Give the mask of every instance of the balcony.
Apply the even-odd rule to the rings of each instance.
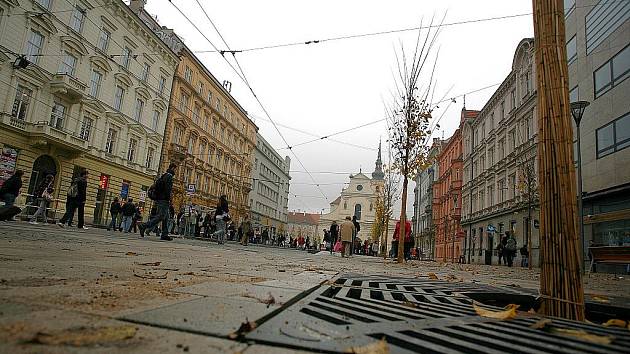
[[[169,152],[170,158],[174,161],[172,162],[180,163],[186,159],[187,153],[186,149],[185,147],[175,143],[171,143],[170,146]]]
[[[51,126],[48,122],[41,122],[29,123],[26,128],[26,130],[31,138],[30,140],[32,145],[37,146],[43,146],[52,145],[58,147],[71,153],[78,154],[89,151],[89,145],[88,141],[76,136],[71,132]]]
[[[73,104],[79,102],[83,96],[87,86],[83,83],[70,75],[66,74],[55,74],[50,84],[51,86],[51,92],[56,95],[61,97],[69,102]]]

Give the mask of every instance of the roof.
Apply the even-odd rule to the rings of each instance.
[[[341,196],[338,196],[334,201],[329,204],[333,205],[337,205],[339,204],[341,200]]]
[[[319,224],[320,214],[314,214],[295,212],[289,212],[288,215],[288,223],[299,224],[304,224],[315,225]]]

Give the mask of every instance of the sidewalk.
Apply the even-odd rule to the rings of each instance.
[[[376,257],[358,256],[345,259],[325,253],[311,254],[290,249],[229,244],[220,246],[206,241],[183,239],[165,242],[153,237],[142,239],[136,234],[108,233],[104,230],[63,229],[50,225],[33,225],[12,222],[0,224],[0,353],[175,353],[182,352],[205,353],[288,353],[296,351],[229,339],[230,335],[242,325],[272,314],[290,301],[297,301],[321,284],[342,273],[393,276],[411,278],[435,273],[440,279],[537,289],[538,272],[519,268],[461,265],[445,265],[415,261],[402,265]],[[619,295],[624,303],[630,284],[628,279],[606,274],[595,274],[584,279],[588,292],[605,300]]]

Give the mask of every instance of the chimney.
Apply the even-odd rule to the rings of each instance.
[[[138,14],[143,10],[145,5],[146,5],[147,0],[130,0],[130,2],[129,6],[132,11],[137,14]]]

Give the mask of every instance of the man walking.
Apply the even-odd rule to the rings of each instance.
[[[88,228],[84,226],[84,209],[86,198],[87,181],[88,171],[86,170],[82,170],[79,177],[74,179],[68,191],[66,206],[66,212],[57,224],[59,226],[63,228],[66,223],[71,226],[75,210],[78,210],[78,223],[77,228],[87,230]]]
[[[110,231],[110,229],[116,230],[117,226],[117,221],[122,211],[122,208],[118,199],[118,197],[114,197],[114,199],[111,204],[110,207],[111,221],[106,231]]]
[[[219,199],[215,212],[216,230],[214,234],[217,238],[217,243],[222,244],[225,242],[226,224],[230,219],[229,212],[229,206],[227,198],[224,194]]]
[[[509,232],[504,252],[507,252],[507,263],[509,267],[512,267],[514,258],[516,254],[517,248],[517,243],[513,232]]]
[[[133,203],[133,199],[132,198],[128,198],[127,202],[123,205],[122,210],[122,223],[123,231],[128,234],[131,230],[134,214],[135,216],[136,210],[136,209]]]
[[[336,222],[337,221],[333,221],[330,227],[329,234],[330,234],[331,244],[330,252],[332,256],[334,251],[334,247],[338,239],[339,231],[339,227]]]
[[[248,214],[245,214],[244,217],[243,221],[241,223],[240,227],[242,234],[242,236],[240,242],[242,245],[247,246],[250,235],[252,232],[252,225],[250,220]]]
[[[168,236],[168,230],[169,208],[171,201],[173,182],[173,177],[175,173],[176,165],[177,164],[171,163],[166,171],[155,183],[153,187],[153,193],[149,193],[150,198],[154,200],[157,206],[157,214],[145,223],[139,224],[140,234],[144,238],[144,233],[147,228],[151,228],[161,222],[162,223],[161,228],[162,233],[161,240],[165,240],[169,241],[173,239]]]
[[[340,231],[339,231],[341,239],[343,244],[342,251],[342,257],[349,257],[350,255],[353,236],[355,233],[355,228],[354,224],[349,216],[347,216],[340,226]]]
[[[355,250],[355,244],[356,238],[360,229],[360,225],[357,219],[356,215],[355,214],[352,218],[352,222],[354,226],[354,231],[352,239],[352,249],[351,253],[354,254],[354,253],[358,253],[358,250]]]
[[[11,177],[6,180],[0,189],[0,199],[4,201],[5,205],[2,207],[0,207],[0,215],[2,215],[2,220],[10,220],[21,211],[17,208],[12,208],[18,195],[20,194],[20,190],[22,186],[22,182],[23,170],[17,170]],[[15,213],[11,212],[11,209],[15,209]]]
[[[54,191],[53,185],[54,181],[54,176],[51,174],[47,174],[45,179],[43,180],[35,191],[34,194],[35,202],[34,200],[33,205],[38,205],[38,208],[34,214],[33,214],[29,223],[34,224],[38,224],[37,220],[40,215],[43,217],[44,224],[48,223],[47,222],[47,207],[49,202],[52,201],[52,194]]]

